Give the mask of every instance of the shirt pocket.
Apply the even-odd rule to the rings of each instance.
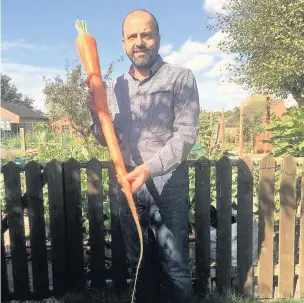
[[[148,99],[149,99],[150,108],[148,109],[149,115],[148,117],[149,129],[151,133],[168,132],[168,127],[170,131],[172,127],[173,117],[173,94],[171,90],[159,90],[150,92]]]

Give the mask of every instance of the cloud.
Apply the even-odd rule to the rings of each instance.
[[[199,92],[201,107],[207,110],[220,110],[222,106],[226,109],[231,109],[236,106],[237,106],[251,93],[245,90],[240,86],[234,83],[228,81],[229,72],[227,66],[233,59],[233,55],[228,55],[219,49],[218,44],[227,37],[221,32],[219,31],[215,33],[205,41],[195,41],[190,38],[188,39],[176,50],[172,48],[170,52],[164,57],[164,61],[176,65],[182,66],[191,69],[196,78]]]
[[[226,12],[224,8],[225,5],[228,4],[229,0],[205,0],[203,6],[205,10],[209,13],[213,13],[226,14]]]
[[[163,55],[167,55],[168,54],[172,51],[172,46],[173,48],[172,44],[164,44],[166,45],[162,45],[159,50],[159,54]]]
[[[35,107],[43,111],[45,110],[45,97],[43,93],[43,90],[45,86],[45,83],[43,79],[44,76],[49,79],[57,76],[58,75],[63,76],[65,73],[65,71],[60,69],[45,67],[36,66],[24,64],[12,63],[5,61],[2,64],[2,73],[7,75],[12,78],[11,83],[15,85],[19,92],[32,98],[33,98]]]
[[[1,44],[1,49],[2,51],[6,51],[13,48],[25,49],[32,50],[57,50],[62,49],[66,46],[65,44],[61,44],[56,46],[38,45],[30,43],[25,42],[24,39],[18,39],[20,40],[7,41],[3,41]]]

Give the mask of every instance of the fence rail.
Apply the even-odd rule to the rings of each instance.
[[[111,162],[104,162],[93,159],[88,162],[79,162],[72,158],[65,162],[55,160],[42,164],[33,161],[23,166],[10,162],[1,168],[4,180],[6,213],[2,220],[1,261],[1,272],[2,302],[14,299],[44,298],[54,294],[59,296],[69,290],[84,289],[89,279],[91,287],[100,289],[106,286],[106,281],[110,279],[115,286],[124,288],[129,277],[118,216],[117,185]],[[190,241],[195,243],[195,268],[194,285],[197,292],[210,292],[210,279],[213,266],[210,260],[210,208],[212,192],[212,170],[214,168],[217,217],[216,258],[215,264],[216,280],[216,288],[220,293],[232,287],[231,280],[233,273],[231,266],[232,235],[231,231],[233,170],[237,169],[237,264],[236,271],[237,281],[236,290],[239,294],[264,298],[273,298],[276,284],[278,288],[276,297],[304,296],[304,178],[300,176],[301,184],[297,185],[297,170],[304,174],[304,165],[299,165],[294,157],[288,156],[279,163],[270,156],[266,156],[256,164],[247,156],[238,160],[232,160],[224,156],[216,162],[204,158],[194,161],[188,161],[189,169],[193,169],[195,186],[195,233]],[[89,224],[89,260],[90,276],[85,273],[86,261],[84,257],[83,220],[84,216],[81,180],[81,173],[84,169],[86,176],[87,217]],[[103,188],[104,181],[102,171],[108,171],[109,183],[108,197],[110,202],[111,240],[110,258],[105,251],[108,241],[105,236],[104,209],[105,194]],[[258,222],[258,266],[253,265],[253,221],[255,217]],[[253,169],[258,166],[258,202],[256,216],[254,209],[254,174]],[[30,245],[26,244],[24,216],[25,208],[28,214],[30,231]],[[51,237],[49,254],[47,246],[45,212],[49,212],[50,233]],[[10,243],[10,258],[9,259],[3,236],[8,228]],[[26,192],[22,195],[21,184],[21,173],[25,173]],[[44,205],[43,188],[47,184],[48,206]],[[278,234],[278,260],[275,260],[275,238]],[[9,265],[12,269],[13,291],[10,287]],[[275,205],[275,190],[279,191],[279,205]],[[279,189],[276,184],[276,175],[279,171]],[[106,266],[108,259],[112,260],[110,270]],[[276,209],[279,209],[279,219],[275,220]],[[298,192],[299,188],[301,195],[299,199]]]

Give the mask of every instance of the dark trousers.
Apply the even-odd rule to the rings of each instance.
[[[143,261],[139,272],[136,289],[136,303],[156,303],[162,301],[159,295],[161,286],[160,284],[163,280],[161,275],[163,272],[167,282],[167,301],[162,302],[183,303],[191,303],[193,299],[193,294],[191,278],[189,267],[189,248],[188,241],[189,233],[188,226],[189,220],[188,213],[189,209],[188,186],[188,170],[186,164],[182,164],[176,169],[162,176],[151,178],[145,184],[138,192],[134,194],[134,199],[138,212],[143,233],[144,243]],[[118,196],[120,221],[128,260],[130,262],[133,275],[135,273],[139,255],[139,242],[138,233],[131,213],[124,194],[119,189]]]

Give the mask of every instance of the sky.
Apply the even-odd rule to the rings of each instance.
[[[121,25],[125,16],[134,9],[143,8],[154,14],[159,23],[161,38],[161,46],[160,53],[164,61],[189,68],[193,71],[198,85],[201,109],[218,111],[223,107],[228,110],[237,106],[251,94],[238,86],[227,81],[227,71],[224,66],[233,58],[218,49],[217,45],[224,37],[222,33],[207,29],[208,22],[207,15],[215,11],[221,12],[221,7],[224,0],[193,0],[189,1],[159,0],[135,0],[124,1],[118,0],[102,1],[90,0],[86,1],[72,0],[59,1],[15,0],[3,0],[2,6],[1,67],[1,71],[9,76],[20,92],[33,98],[35,107],[44,111],[44,95],[42,91],[45,84],[43,77],[51,79],[58,75],[64,78],[67,61],[70,66],[76,63],[77,54],[75,43],[77,32],[75,28],[75,20],[81,19],[86,21],[88,30],[97,40],[100,62],[102,69],[106,69],[112,61],[123,57],[123,62],[117,63],[113,76],[117,77],[128,70],[130,62],[124,51],[121,41]]]

